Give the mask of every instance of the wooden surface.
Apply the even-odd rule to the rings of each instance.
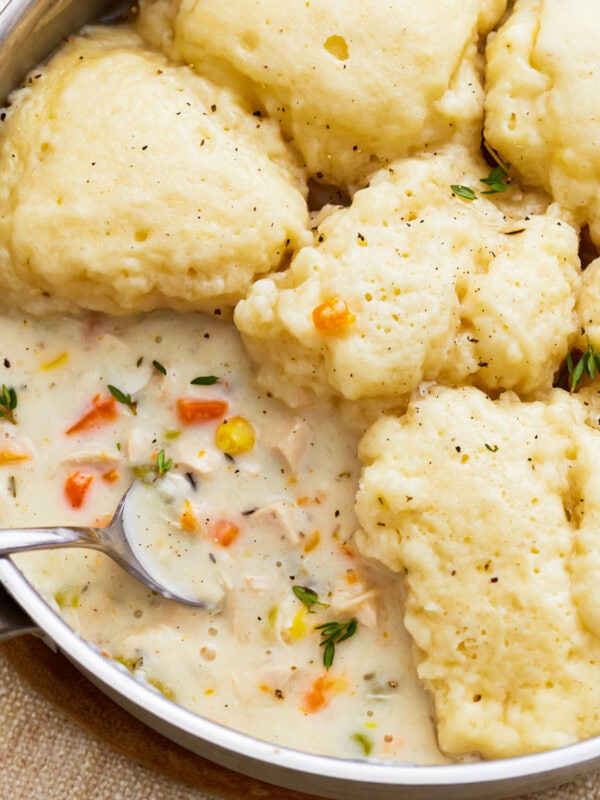
[[[222,800],[314,800],[314,796],[275,787],[228,770],[192,753],[155,732],[133,717],[104,695],[76,670],[62,655],[52,652],[44,643],[31,635],[2,643],[0,650],[11,666],[34,690],[83,728],[121,754],[147,768],[195,789],[201,790]]]

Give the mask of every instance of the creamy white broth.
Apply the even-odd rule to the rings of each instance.
[[[124,320],[92,315],[79,318],[28,318],[12,313],[0,319],[2,383],[17,391],[16,425],[0,421],[0,523],[6,527],[66,524],[105,525],[135,474],[146,477],[141,498],[131,513],[141,554],[158,577],[186,592],[210,589],[217,606],[211,610],[189,608],[149,592],[103,555],[90,550],[41,551],[17,557],[19,567],[73,628],[103,652],[180,704],[218,722],[275,743],[329,755],[394,759],[419,763],[444,763],[436,744],[430,704],[415,675],[397,578],[362,559],[351,543],[357,523],[352,511],[358,476],[355,438],[343,428],[331,406],[294,411],[254,389],[250,364],[233,327],[203,316],[160,313]],[[256,443],[250,451],[229,459],[215,444],[215,431],[223,419],[240,415],[254,428]],[[197,424],[182,424],[176,404],[183,397],[228,403],[223,418]],[[336,646],[332,668],[324,668],[319,623],[357,619],[356,634]],[[135,416],[127,404],[115,403],[113,417],[87,429],[71,431],[97,403],[110,398],[109,383],[138,403]],[[91,477],[79,507],[73,508],[64,484],[75,471]],[[315,605],[310,614],[291,587],[311,587],[325,606]],[[160,451],[174,463],[162,477],[156,475],[156,457]],[[215,384],[194,386],[189,381],[202,376],[218,377]]]

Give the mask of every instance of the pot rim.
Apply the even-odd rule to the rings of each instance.
[[[137,679],[115,662],[103,656],[96,647],[79,636],[46,602],[9,558],[0,558],[0,579],[15,598],[52,641],[79,666],[110,686],[119,695],[188,735],[252,759],[316,776],[341,780],[393,786],[428,786],[438,788],[474,784],[489,784],[552,772],[579,765],[584,768],[585,763],[600,757],[600,737],[536,754],[504,759],[463,764],[425,766],[403,763],[345,759],[308,753],[269,743],[207,719],[170,701],[153,688]]]

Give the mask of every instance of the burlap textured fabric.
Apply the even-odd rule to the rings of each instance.
[[[90,685],[62,656],[51,653],[40,642],[27,638],[0,645],[0,800],[189,800],[309,800],[307,795],[276,788],[217,767],[165,740],[132,718]],[[524,796],[518,800],[600,800],[600,772],[557,788]]]

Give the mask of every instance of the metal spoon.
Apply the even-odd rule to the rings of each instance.
[[[135,484],[134,482],[122,497],[111,521],[106,528],[79,527],[24,528],[20,529],[0,529],[0,557],[24,551],[48,548],[65,547],[80,547],[96,549],[106,554],[133,576],[152,590],[169,599],[197,607],[208,607],[208,603],[173,592],[157,581],[146,569],[138,559],[128,539],[126,527],[123,523],[124,510],[129,496]]]

